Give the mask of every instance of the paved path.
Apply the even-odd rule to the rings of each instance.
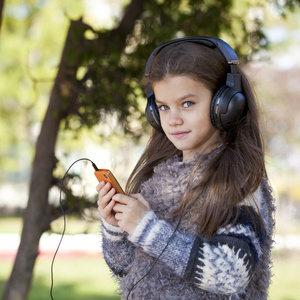
[[[58,252],[60,256],[63,255],[78,255],[82,254],[99,255],[102,253],[101,244],[101,234],[78,234],[76,235],[65,235],[63,238]],[[20,242],[20,238],[19,234],[0,234],[0,258],[15,256]],[[61,235],[57,234],[50,234],[44,233],[40,240],[39,251],[40,255],[49,255],[53,256],[58,246],[61,239]]]
[[[101,255],[101,234],[78,234],[76,235],[66,235],[64,236],[58,252],[60,256],[65,255],[69,256],[72,255],[80,255],[84,254],[91,255]],[[10,257],[14,257],[17,251],[20,240],[20,236],[17,234],[0,234],[0,258]],[[40,255],[49,255],[53,256],[61,239],[61,235],[57,234],[50,234],[44,233],[41,238],[39,248]],[[300,235],[288,235],[284,236],[275,236],[275,250],[281,250],[285,249],[292,250],[300,250]]]

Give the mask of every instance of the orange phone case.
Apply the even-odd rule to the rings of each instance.
[[[95,175],[99,182],[103,181],[108,182],[110,182],[115,189],[116,189],[117,193],[125,194],[122,188],[110,170],[106,169],[99,169],[99,170],[94,172]]]

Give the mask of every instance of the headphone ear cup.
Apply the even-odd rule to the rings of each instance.
[[[161,132],[164,132],[161,126],[159,112],[157,106],[155,102],[155,97],[153,93],[151,96],[147,98],[147,103],[145,111],[145,115],[148,121],[152,127]]]
[[[221,125],[220,127],[219,112],[219,107],[221,99],[221,96],[226,88],[227,88],[226,86],[222,86],[213,96],[211,102],[210,111],[210,115],[211,121],[213,126],[218,129],[222,129]]]
[[[232,129],[237,124],[244,112],[246,105],[246,99],[243,93],[235,90],[226,86],[222,86],[216,93],[213,97],[211,103],[211,112],[210,110],[211,121],[214,127],[218,129],[228,131]]]

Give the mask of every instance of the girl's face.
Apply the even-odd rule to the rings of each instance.
[[[210,150],[211,146],[220,140],[220,134],[219,130],[215,129],[211,123],[210,116],[210,107],[212,95],[209,89],[205,87],[202,83],[187,76],[170,76],[160,81],[153,83],[153,89],[159,111],[162,127],[166,135],[176,148],[182,151],[183,155],[183,160],[189,160],[193,158],[195,153],[203,153]]]

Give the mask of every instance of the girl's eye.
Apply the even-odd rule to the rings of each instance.
[[[158,107],[160,109],[158,110],[165,111],[169,109],[169,107],[165,105],[162,105]]]
[[[184,102],[183,105],[184,108],[188,108],[192,106],[193,104],[194,106],[194,102],[188,101],[186,102]]]

